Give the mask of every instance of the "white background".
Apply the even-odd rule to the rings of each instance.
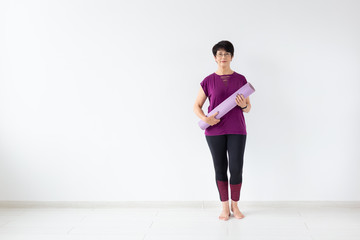
[[[231,68],[244,75],[257,91],[251,96],[252,111],[245,115],[248,133],[245,154],[241,200],[300,200],[360,201],[360,69],[360,5],[358,1],[285,1],[250,0],[246,1],[165,1],[8,1],[0,3],[0,201],[97,201],[148,200],[175,201],[219,200],[212,160],[203,132],[198,126],[198,118],[193,112],[193,105],[202,80],[218,68],[210,49],[220,40],[229,40],[236,46]],[[208,102],[203,107],[206,114]]]

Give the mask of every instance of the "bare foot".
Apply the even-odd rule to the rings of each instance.
[[[233,213],[235,217],[235,218],[240,219],[244,218],[245,217],[240,211],[237,205],[233,204],[232,203],[231,210]]]
[[[229,201],[223,201],[222,204],[222,211],[219,217],[220,221],[221,220],[227,221],[228,220],[230,216]]]
[[[219,217],[220,221],[221,220],[227,221],[229,219],[230,215],[230,210],[228,209],[223,209]]]

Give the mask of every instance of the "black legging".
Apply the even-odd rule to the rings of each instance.
[[[226,134],[228,135],[206,136],[207,142],[209,146],[212,156],[214,165],[215,173],[215,178],[219,193],[220,199],[222,201],[228,201],[228,178],[227,174],[228,162],[227,153],[228,151],[229,159],[230,182],[231,196],[232,201],[239,201],[242,182],[243,163],[243,159],[245,147],[246,139],[246,135],[234,134]]]

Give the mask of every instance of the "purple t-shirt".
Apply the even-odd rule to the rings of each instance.
[[[208,113],[221,103],[240,88],[247,83],[246,78],[242,75],[234,71],[232,74],[224,75],[219,75],[215,73],[211,74],[204,79],[200,84],[209,100],[210,104],[208,108]],[[208,127],[205,131],[205,135],[210,136],[229,134],[240,134],[247,135],[245,121],[242,109],[237,105],[221,118],[219,123]]]

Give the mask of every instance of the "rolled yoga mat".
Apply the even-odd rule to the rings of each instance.
[[[220,119],[222,117],[236,106],[237,106],[236,101],[235,102],[237,94],[241,95],[241,94],[246,98],[252,94],[255,90],[253,86],[249,83],[247,83],[244,85],[230,96],[217,106],[209,113],[206,115],[207,117],[219,112],[219,114],[215,116],[216,119]],[[200,119],[199,124],[200,128],[204,130],[208,127],[211,126]]]

